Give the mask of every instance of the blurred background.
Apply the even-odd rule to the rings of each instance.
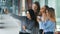
[[[36,1],[38,1],[39,2],[41,7],[45,5],[49,5],[47,6],[52,7],[55,9],[56,21],[56,27],[58,28],[55,30],[59,32],[60,30],[60,0],[0,0],[0,15],[3,14],[3,9],[8,8],[9,12],[14,14],[18,16],[26,16],[25,13],[26,15],[26,10],[31,8],[32,7],[32,3]]]

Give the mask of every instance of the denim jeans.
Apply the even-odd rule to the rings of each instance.
[[[31,34],[29,33],[25,33],[21,32],[18,34]]]
[[[46,32],[43,34],[54,34],[54,32]]]

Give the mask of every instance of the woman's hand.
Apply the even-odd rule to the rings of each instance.
[[[37,16],[37,22],[41,21],[41,20],[40,16]]]

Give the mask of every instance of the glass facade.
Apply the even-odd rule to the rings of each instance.
[[[17,15],[18,13],[18,0],[0,0],[0,7],[2,10],[6,8],[10,11],[9,12]]]
[[[60,0],[56,0],[56,19],[57,23],[56,24],[58,29],[56,30],[60,31],[60,1],[59,3]]]

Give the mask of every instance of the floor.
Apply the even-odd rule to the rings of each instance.
[[[0,34],[19,34],[19,30],[18,32],[17,28],[3,28],[5,29],[0,29]]]
[[[11,16],[7,15],[0,15],[0,34],[19,34],[19,23],[18,25],[19,21]]]

